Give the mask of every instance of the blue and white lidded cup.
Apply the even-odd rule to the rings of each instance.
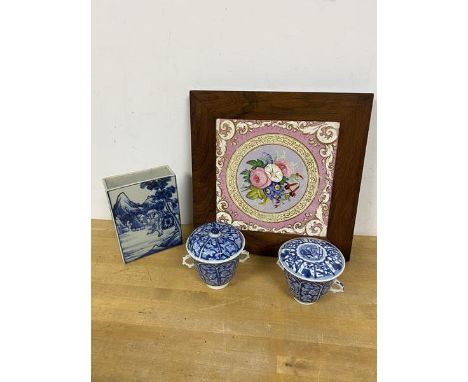
[[[244,262],[250,257],[248,252],[244,251],[245,239],[241,231],[229,224],[216,222],[211,222],[198,227],[191,233],[186,243],[187,255],[183,257],[182,264],[190,268],[195,266],[201,279],[212,289],[221,289],[227,286],[234,275],[239,261]],[[191,258],[193,263],[186,262]]]
[[[332,244],[327,241],[314,238],[295,238],[284,243],[280,248],[278,252],[278,265],[283,271],[290,291],[293,295],[295,300],[302,304],[312,304],[316,302],[329,291],[336,293],[344,291],[344,286],[337,278],[343,273],[345,266],[345,260],[340,250]]]

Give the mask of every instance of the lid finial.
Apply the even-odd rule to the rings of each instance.
[[[220,230],[216,227],[212,227],[209,233],[209,235],[210,237],[215,238],[220,236]]]

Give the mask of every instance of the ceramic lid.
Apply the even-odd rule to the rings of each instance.
[[[296,238],[286,242],[279,248],[279,260],[284,269],[290,273],[304,280],[317,281],[327,281],[332,280],[339,276],[343,271],[345,267],[345,259],[339,249],[327,241],[313,238]]]
[[[190,235],[187,241],[186,246],[188,253],[197,260],[210,263],[223,262],[229,259],[234,258],[240,254],[244,247],[245,243],[245,238],[239,230],[231,225],[225,223],[214,222],[203,225],[195,229]]]

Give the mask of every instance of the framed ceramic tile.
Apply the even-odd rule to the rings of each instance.
[[[339,133],[339,122],[216,119],[216,220],[229,223],[240,229],[255,231],[293,234],[311,236],[326,237],[336,155]]]
[[[336,245],[348,261],[350,256],[360,185],[373,98],[373,94],[361,93],[316,93],[209,91],[190,91],[193,193],[193,219],[196,226],[211,221],[227,222],[241,229],[246,239],[246,249],[257,254],[276,256],[278,249],[283,242],[298,236],[310,236],[324,238]]]

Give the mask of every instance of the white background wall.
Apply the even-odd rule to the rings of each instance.
[[[225,90],[376,92],[376,5],[374,0],[303,0],[283,1],[261,0],[157,0],[92,0],[92,217],[111,219],[101,179],[107,176],[168,164],[177,174],[183,223],[191,222],[191,161],[189,104],[188,95],[190,89]],[[356,234],[376,235],[376,106],[374,102],[355,231]]]

